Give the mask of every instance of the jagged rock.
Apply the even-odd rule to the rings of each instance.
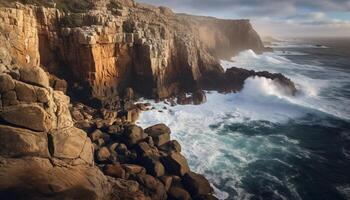
[[[159,149],[163,151],[168,152],[170,153],[174,151],[175,152],[176,152],[180,153],[181,151],[181,145],[177,142],[179,141],[173,140],[171,141],[170,141],[160,146]]]
[[[20,80],[27,83],[31,84],[48,88],[50,86],[49,84],[49,80],[48,76],[44,70],[42,68],[38,67],[23,67],[21,68],[20,69]]]
[[[126,139],[126,143],[131,146],[136,144],[145,138],[147,136],[144,133],[143,129],[140,127],[135,125],[131,125],[127,127],[123,134],[124,135]]]
[[[181,154],[173,152],[166,157],[163,158],[162,161],[166,169],[166,171],[172,174],[182,176],[186,174],[186,173],[190,171],[187,161]]]
[[[6,74],[0,74],[0,93],[4,93],[14,89],[15,88],[15,84],[11,76]]]
[[[170,130],[166,125],[162,124],[158,124],[150,127],[146,129],[145,128],[145,133],[146,133],[153,138],[154,143],[156,146],[160,146],[166,143],[170,140],[170,135],[171,131]]]
[[[2,118],[7,122],[14,125],[24,127],[33,130],[38,131],[47,132],[51,129],[52,125],[52,122],[43,108],[37,105],[27,104],[20,104],[22,105],[11,106],[5,107],[1,113],[0,114],[1,118]]]
[[[190,200],[192,199],[190,194],[184,189],[180,187],[174,186],[169,189],[168,195],[169,200]]]
[[[213,193],[213,190],[210,185],[207,179],[203,176],[199,174],[193,173],[195,172],[189,172],[185,174],[182,179],[183,184],[188,191],[194,196],[203,195],[207,195]]]
[[[33,86],[28,84],[26,84],[22,82],[16,82],[16,83],[15,89],[17,98],[19,101],[29,102],[27,103],[35,102],[37,101],[37,97],[36,92]]]
[[[40,132],[34,132],[26,129],[16,128],[9,126],[0,125],[0,155],[6,157],[17,157],[30,156],[47,157],[49,156],[47,136],[46,133]]]
[[[109,164],[105,166],[103,170],[106,175],[116,178],[123,178],[124,180],[125,176],[125,171],[121,165],[119,164],[115,164],[113,165]]]

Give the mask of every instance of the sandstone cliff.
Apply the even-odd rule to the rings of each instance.
[[[146,96],[158,98],[164,98],[184,92],[204,89],[209,80],[223,73],[218,59],[230,57],[241,50],[252,49],[258,53],[262,52],[264,48],[258,35],[247,20],[223,20],[207,17],[200,17],[181,14],[174,14],[169,8],[157,7],[136,3],[130,0],[118,1],[93,1],[90,9],[83,12],[69,12],[55,7],[55,3],[42,6],[23,6],[18,3],[16,8],[10,10],[2,9],[0,13],[3,30],[10,32],[12,24],[22,23],[21,36],[9,35],[9,37],[19,37],[16,44],[12,46],[12,53],[16,53],[19,61],[26,64],[39,63],[51,73],[68,81],[72,91],[71,95],[88,99],[96,99],[103,103],[108,103],[128,87],[133,87],[139,93]],[[19,16],[7,16],[7,12],[19,12]],[[61,1],[56,1],[60,6]]]

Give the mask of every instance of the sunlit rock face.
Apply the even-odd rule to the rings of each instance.
[[[257,52],[262,52],[264,48],[258,35],[251,26],[248,20],[222,20],[206,17],[199,17],[173,13],[170,9],[162,7],[158,8],[129,1],[97,1],[92,9],[78,13],[67,13],[53,7],[40,7],[18,5],[13,9],[2,10],[3,27],[7,30],[13,30],[11,23],[16,24],[18,34],[10,34],[11,37],[17,37],[15,47],[11,53],[17,53],[21,63],[37,65],[39,63],[44,66],[52,73],[73,83],[85,97],[97,99],[102,101],[111,99],[127,87],[134,87],[138,93],[151,97],[164,98],[185,91],[193,91],[201,86],[200,82],[209,76],[222,73],[222,69],[217,59],[232,57],[238,51],[251,48]]]

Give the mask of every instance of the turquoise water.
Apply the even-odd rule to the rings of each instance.
[[[172,130],[172,137],[182,144],[184,154],[188,159],[193,170],[204,174],[209,179],[216,191],[216,196],[223,199],[350,199],[350,87],[350,62],[346,51],[339,50],[337,45],[328,41],[322,46],[311,43],[293,41],[274,45],[276,52],[257,55],[251,51],[243,52],[229,61],[223,61],[222,65],[226,68],[236,66],[260,71],[265,70],[283,73],[295,82],[300,92],[294,97],[286,96],[279,86],[272,81],[264,78],[253,77],[246,80],[244,88],[239,94],[219,94],[215,92],[207,92],[208,102],[202,105],[196,106],[191,105],[171,107],[164,103],[153,104],[157,109],[143,113],[138,123],[144,127],[162,122],[168,125]],[[168,109],[158,113],[165,105]]]

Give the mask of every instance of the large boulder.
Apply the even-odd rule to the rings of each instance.
[[[145,129],[145,133],[146,133],[153,138],[154,143],[156,146],[160,146],[170,141],[170,134],[171,132],[169,127],[168,127],[164,124],[158,124],[153,126],[152,126]]]
[[[184,186],[193,196],[206,195],[213,193],[213,189],[210,185],[207,179],[203,176],[199,174],[197,174],[193,172],[188,172],[183,176],[182,181]]]
[[[173,152],[167,156],[162,158],[162,163],[163,163],[165,167],[167,172],[175,175],[182,176],[186,174],[186,173],[190,171],[186,158],[181,155],[180,153]]]
[[[27,128],[36,131],[47,132],[51,129],[52,125],[52,121],[48,115],[43,108],[38,105],[34,104],[20,104],[22,105],[11,106],[5,107],[1,113],[0,112],[0,117],[6,121],[7,122],[14,125]]]
[[[6,157],[34,156],[43,157],[49,157],[48,144],[47,137],[46,133],[40,132],[36,132],[25,129],[12,127],[10,126],[0,125],[0,155]]]
[[[92,154],[93,156],[93,148],[91,142],[89,138],[87,138],[86,133],[80,129],[73,127],[65,129],[55,131],[50,134],[52,145],[53,156],[57,158],[66,159],[76,159],[80,158],[89,163],[92,163],[93,159]]]
[[[27,83],[32,84],[37,86],[46,87],[48,88],[50,86],[49,83],[49,78],[47,74],[42,68],[38,67],[22,67],[20,70],[20,80]]]
[[[4,93],[8,91],[13,90],[15,88],[15,84],[11,76],[7,74],[0,74],[0,93]]]
[[[155,177],[160,177],[164,175],[165,173],[165,169],[163,165],[160,161],[158,157],[151,155],[146,155],[142,157],[141,160],[140,164],[142,164],[146,169],[148,174],[149,174]]]

